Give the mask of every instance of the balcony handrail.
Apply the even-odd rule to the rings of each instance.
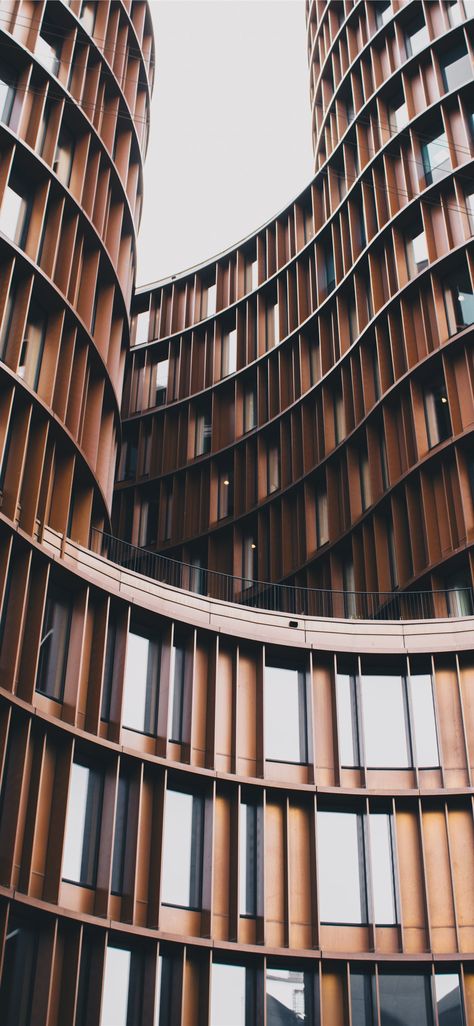
[[[453,588],[381,592],[337,590],[268,582],[228,574],[180,561],[143,547],[139,547],[92,527],[90,548],[123,568],[153,579],[161,583],[205,597],[257,609],[284,613],[295,616],[366,620],[421,620],[468,616],[474,612],[474,591],[470,585]]]

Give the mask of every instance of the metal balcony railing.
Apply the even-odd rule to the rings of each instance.
[[[376,592],[344,591],[303,587],[293,584],[275,584],[230,575],[175,560],[144,548],[136,546],[94,528],[91,532],[91,549],[127,570],[139,573],[158,582],[209,598],[274,612],[281,612],[293,616],[367,620],[418,620],[472,615],[474,609],[474,594],[471,586],[439,590]]]

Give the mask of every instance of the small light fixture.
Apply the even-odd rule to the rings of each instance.
[[[229,479],[225,478],[223,482],[224,486],[229,486],[230,484],[230,483]]]
[[[298,626],[298,621],[296,620],[290,620],[289,622],[289,626],[292,628],[297,628]]]
[[[254,550],[256,549],[256,545],[253,541],[251,544],[251,549]]]
[[[441,396],[441,402],[444,404],[448,403],[447,402],[447,397],[445,396]]]

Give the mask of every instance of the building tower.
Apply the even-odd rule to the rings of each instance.
[[[153,71],[151,17],[145,2],[22,2],[2,8],[0,215],[1,320],[0,407],[0,960],[0,1022],[14,1026],[474,1026],[474,618],[472,568],[474,531],[473,394],[473,8],[468,0],[323,0],[306,5],[316,175],[306,189],[264,228],[210,262],[133,294],[135,236]],[[111,512],[114,461],[121,429],[123,437]]]

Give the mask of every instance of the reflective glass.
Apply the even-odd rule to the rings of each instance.
[[[362,817],[355,813],[343,813],[318,810],[318,855],[320,918],[322,922],[345,923],[361,923],[367,921],[363,848]]]
[[[435,987],[436,1003],[439,1026],[464,1026],[464,1019],[459,975],[456,973],[436,973],[435,978]]]
[[[183,646],[174,644],[172,648],[171,666],[170,673],[170,688],[168,713],[169,717],[168,728],[168,735],[171,740],[180,743],[184,740],[184,722],[185,654],[185,650]],[[193,588],[190,590],[197,590]]]
[[[363,739],[366,765],[370,767],[384,768],[397,767],[403,768],[411,765],[409,739],[407,727],[404,680],[400,675],[366,674],[361,679],[363,723]]]
[[[135,344],[137,345],[148,341],[148,337],[150,314],[149,310],[146,310],[137,314],[135,319],[136,323]]]
[[[244,966],[227,965],[213,962],[211,972],[211,995],[210,1026],[250,1026],[246,1018],[246,970]]]
[[[128,1026],[128,1001],[130,977],[131,952],[123,949],[107,946],[106,953],[101,1012],[100,1026]]]
[[[258,806],[252,803],[242,802],[240,806],[239,845],[239,910],[241,915],[252,916],[257,916],[258,881],[261,853],[261,814]]]
[[[308,1026],[313,1026],[314,1020],[312,995],[311,991],[312,975],[295,969],[281,969],[268,967],[266,973],[266,998],[267,1026],[281,1026],[286,1023],[291,1024],[304,1023]]]
[[[88,886],[93,886],[95,882],[96,862],[102,799],[102,778],[98,772],[74,761],[72,766],[69,788],[62,868],[62,878]]]
[[[155,374],[155,394],[154,399],[155,405],[159,406],[164,404],[166,400],[166,395],[168,380],[169,359],[165,359],[157,363]]]
[[[374,1026],[374,1011],[373,990],[374,984],[373,977],[368,973],[351,971],[350,976],[351,1010],[352,1026]]]
[[[371,886],[373,919],[375,923],[387,925],[397,923],[394,882],[392,841],[391,834],[391,818],[389,814],[376,813],[370,814],[369,821],[371,856]]]
[[[145,636],[129,631],[125,667],[122,720],[124,727],[151,734],[155,734],[158,703],[159,679],[159,644]]]
[[[221,378],[235,372],[237,364],[237,332],[234,327],[233,329],[224,333],[222,341],[221,374]]]
[[[129,795],[129,780],[127,776],[121,774],[119,778],[117,796],[115,822],[111,888],[113,893],[121,894],[123,890],[128,811]]]
[[[410,678],[410,696],[417,764],[420,767],[433,767],[439,765],[439,757],[431,674],[412,674]]]
[[[455,89],[463,83],[472,78],[473,71],[470,58],[467,51],[464,41],[441,56],[440,61],[444,85],[447,90]]]
[[[61,47],[61,41],[59,37],[53,41],[48,41],[41,33],[37,38],[35,49],[35,53],[45,67],[55,76],[59,70]]]
[[[207,308],[204,316],[210,316],[216,313],[216,305],[217,289],[216,282],[208,286],[207,293]]]
[[[385,973],[380,972],[379,977],[380,1011],[381,1015],[381,1026],[433,1026],[433,1022],[430,989],[430,979],[428,975],[417,975],[406,972],[400,975]]]
[[[38,941],[38,929],[33,930],[23,918],[11,911],[8,920],[8,929],[5,937],[3,967],[0,989],[0,1007],[2,1014],[2,1026],[31,1026],[33,1007],[33,993],[36,973]]]
[[[337,717],[338,721],[339,758],[341,766],[358,766],[360,762],[359,745],[357,724],[356,680],[355,675],[338,672],[336,678]]]
[[[305,675],[296,669],[267,666],[265,672],[265,754],[267,759],[271,760],[301,763],[307,761]]]
[[[20,190],[20,186],[14,187],[9,184],[5,189],[0,216],[0,227],[3,233],[16,244],[20,247],[24,246],[28,217],[28,200],[26,195]]]
[[[202,854],[203,803],[201,798],[188,793],[180,792],[169,789],[166,794],[165,817],[163,838],[162,889],[162,901],[169,904],[197,908],[201,902]]]
[[[7,125],[9,124],[15,93],[15,79],[12,72],[11,76],[4,68],[0,74],[0,121]]]
[[[428,142],[422,144],[421,150],[424,172],[427,184],[437,181],[451,168],[451,163],[447,138],[446,133],[444,131]]]
[[[36,686],[37,691],[57,701],[62,701],[66,668],[71,618],[71,603],[69,597],[60,589],[50,584],[46,605],[43,622]]]
[[[29,310],[17,371],[18,375],[33,389],[37,389],[38,385],[47,326],[47,314],[33,298]]]
[[[407,56],[409,57],[420,51],[423,48],[428,45],[429,41],[428,31],[422,14],[420,14],[407,25],[405,37]]]

